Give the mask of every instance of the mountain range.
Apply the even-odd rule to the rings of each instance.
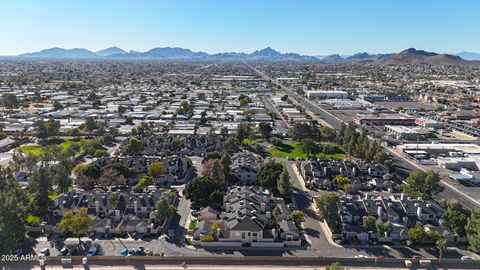
[[[31,59],[45,58],[58,59],[100,59],[104,58],[113,59],[130,59],[134,58],[143,59],[193,59],[216,60],[263,60],[286,61],[318,61],[318,58],[311,56],[306,56],[295,53],[281,53],[269,47],[255,51],[249,54],[245,53],[229,52],[225,53],[211,54],[204,52],[195,52],[189,49],[173,47],[168,47],[154,48],[145,52],[139,52],[133,51],[127,52],[117,47],[113,47],[95,52],[92,52],[85,49],[76,48],[72,49],[55,48],[47,49],[37,52],[21,54],[17,56],[18,58]]]
[[[439,54],[411,48],[398,53],[386,54],[370,54],[366,52],[361,52],[350,56],[346,55],[333,54],[326,56],[313,56],[301,55],[297,53],[281,53],[269,47],[249,53],[237,52],[230,52],[211,54],[204,52],[195,52],[189,49],[174,47],[164,47],[154,48],[144,52],[130,51],[128,52],[117,47],[112,47],[94,52],[81,48],[65,49],[56,47],[36,52],[22,54],[14,57],[24,59],[39,59],[43,58],[58,59],[158,59],[173,60],[177,59],[194,60],[215,60],[224,61],[247,60],[278,61],[310,61],[333,62],[356,62],[363,61],[389,65],[406,64],[414,64],[455,65],[478,64],[478,61],[468,61],[471,60],[480,60],[480,54],[469,52],[462,52],[457,55],[443,54]]]

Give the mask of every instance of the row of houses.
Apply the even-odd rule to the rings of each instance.
[[[169,204],[176,205],[178,194],[174,191],[167,189],[156,189],[142,193],[134,193],[120,190],[110,191],[105,191],[101,189],[96,189],[89,191],[74,188],[73,190],[69,192],[56,197],[48,208],[48,213],[45,218],[41,223],[30,226],[30,231],[42,231],[48,233],[62,233],[57,226],[58,223],[67,211],[82,208],[87,208],[89,214],[93,216],[94,220],[89,224],[87,232],[102,235],[130,233],[131,234],[152,235],[160,233],[168,222],[168,219],[159,219],[156,215],[156,203],[161,197],[165,197]]]
[[[223,148],[223,141],[220,136],[211,135],[215,137],[210,139],[207,135],[187,135],[183,136],[179,135],[161,134],[163,135],[155,135],[139,138],[142,143],[143,149],[141,154],[148,156],[167,156],[176,155],[185,156],[183,155],[192,156],[202,156],[209,152],[222,152]],[[121,143],[120,150],[120,154],[126,154],[125,147],[129,140],[126,140]]]
[[[157,184],[173,183],[180,184],[186,183],[195,176],[195,168],[190,160],[186,157],[174,156],[170,156],[161,158],[144,156],[140,157],[131,157],[116,156],[112,157],[105,157],[97,159],[91,163],[93,166],[97,166],[101,168],[113,164],[122,164],[139,173],[126,180],[131,185],[136,184],[140,178],[146,175],[149,165],[154,162],[159,162],[163,163],[163,175],[159,178],[155,180]]]
[[[300,233],[293,221],[289,220],[290,211],[287,207],[283,199],[273,197],[266,191],[261,188],[253,186],[241,186],[232,188],[225,194],[223,204],[220,210],[216,210],[209,206],[200,210],[200,217],[201,221],[197,223],[193,233],[193,241],[194,245],[215,247],[249,246],[256,247],[271,247],[300,246],[301,242]],[[212,224],[218,224],[218,231],[214,233],[214,241],[202,241],[202,236],[212,235]]]
[[[350,187],[351,191],[375,189],[386,189],[390,188],[394,185],[390,180],[391,176],[387,167],[381,164],[371,163],[361,161],[359,162],[348,161],[337,159],[326,159],[321,158],[317,159],[311,159],[300,163],[300,172],[306,184],[312,186],[323,189],[331,190],[336,187],[333,181],[336,176],[343,176],[351,179]]]
[[[335,236],[342,239],[356,239],[362,241],[367,241],[372,239],[376,239],[382,242],[387,242],[395,240],[409,240],[408,229],[414,227],[422,226],[427,230],[433,230],[438,232],[449,242],[463,241],[464,239],[454,233],[442,223],[442,218],[445,212],[443,208],[434,202],[429,200],[424,200],[420,198],[411,198],[402,193],[388,196],[365,195],[363,196],[342,196],[338,204],[339,214],[342,224],[341,233]],[[391,231],[386,235],[380,235],[372,231],[368,231],[363,225],[363,217],[370,216],[391,224]]]

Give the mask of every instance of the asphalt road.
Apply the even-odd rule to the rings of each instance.
[[[275,112],[277,116],[277,118],[275,121],[277,130],[281,133],[284,134],[286,134],[288,130],[289,126],[289,125],[284,119],[280,112],[278,110],[272,103],[269,97],[264,96],[263,99],[264,102],[267,108]]]

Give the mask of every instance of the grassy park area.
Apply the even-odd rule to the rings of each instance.
[[[275,157],[286,158],[300,158],[315,157],[334,158],[343,159],[344,155],[341,153],[330,154],[326,154],[321,152],[314,154],[312,154],[308,155],[301,151],[300,147],[300,143],[292,142],[285,142],[281,145],[272,147],[269,152],[271,156]]]
[[[36,155],[41,155],[43,152],[43,148],[48,145],[57,145],[61,147],[62,151],[64,151],[74,143],[79,143],[79,141],[77,140],[63,139],[52,139],[54,140],[50,140],[44,145],[23,145],[16,148],[16,150],[17,150],[23,153],[28,153]]]

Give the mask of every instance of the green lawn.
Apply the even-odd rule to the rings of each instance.
[[[191,231],[193,231],[194,230],[196,225],[198,221],[196,218],[193,218],[190,223],[189,226],[188,230]]]
[[[249,138],[243,140],[244,145],[245,144],[253,144],[253,143],[262,141],[262,140],[261,138],[253,139],[247,139]]]
[[[307,155],[300,150],[300,145],[299,143],[291,142],[285,142],[280,146],[273,146],[270,151],[270,155],[274,157],[289,158],[307,158],[307,156]],[[344,155],[340,153],[334,154],[317,153],[316,155],[312,155],[308,156],[309,157],[317,157],[334,158],[343,159]]]
[[[60,195],[57,191],[55,191],[48,196],[51,200],[52,200],[56,198]]]
[[[16,150],[17,150],[24,153],[28,153],[36,155],[41,155],[43,151],[44,146],[38,145],[23,145],[16,148]],[[63,151],[73,144],[78,142],[78,140],[62,139],[56,139],[54,140],[49,140],[46,145],[57,145],[61,147],[62,151]]]
[[[38,225],[41,221],[41,218],[38,216],[31,214],[29,214],[26,218],[26,220],[24,220],[28,223],[27,224],[37,223]]]
[[[23,153],[28,153],[36,155],[38,155],[42,154],[42,147],[39,145],[23,145],[18,147],[15,149]]]

